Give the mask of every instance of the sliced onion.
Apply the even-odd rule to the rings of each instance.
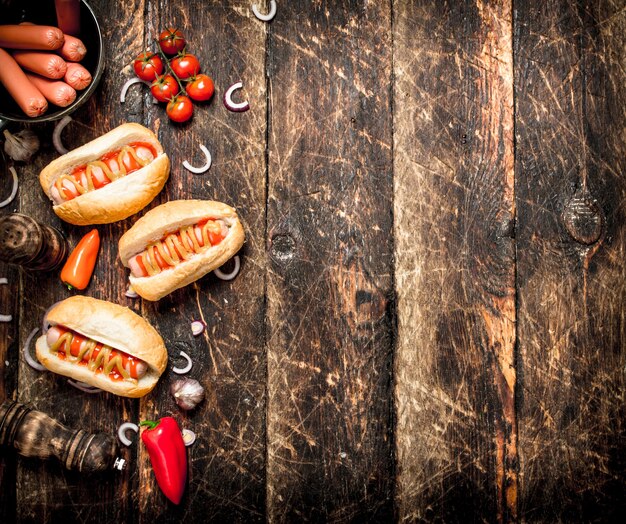
[[[225,273],[221,271],[221,268],[216,269],[213,271],[216,276],[222,280],[229,281],[235,278],[239,272],[241,267],[240,258],[237,254],[233,259],[235,263],[234,269],[229,273]]]
[[[138,78],[134,77],[135,78],[131,78],[125,82],[121,90],[120,98],[120,102],[125,104],[126,95],[129,88],[130,87],[135,84],[140,83],[145,83],[144,81]]]
[[[64,146],[61,140],[61,134],[63,130],[72,120],[71,116],[65,115],[56,125],[53,134],[53,143],[55,148],[59,154],[63,155],[67,153],[68,151]]]
[[[138,433],[139,429],[138,425],[130,422],[126,422],[119,426],[117,434],[120,441],[126,446],[131,446],[132,442],[126,435],[127,430],[132,430],[136,433]]]
[[[188,429],[184,428],[181,433],[182,433],[182,437],[184,442],[187,447],[191,446],[196,440],[196,433]]]
[[[187,360],[187,364],[186,366],[182,368],[175,367],[171,370],[175,373],[179,374],[183,374],[187,373],[192,369],[193,363],[191,359],[188,354],[183,351],[180,351],[180,355],[186,359]]]
[[[4,284],[4,285],[8,284],[8,279],[5,277],[1,277],[0,280],[0,285]]]
[[[270,11],[265,15],[261,14],[255,4],[252,5],[252,10],[254,14],[259,20],[267,22],[272,20],[276,13],[277,9],[277,5],[275,0],[270,0]]]
[[[72,386],[86,393],[91,394],[97,394],[102,392],[102,390],[98,388],[85,383],[80,381],[76,381],[69,379],[66,381]]]
[[[19,183],[17,173],[14,167],[10,166],[9,169],[13,179],[13,185],[12,190],[9,196],[4,200],[0,204],[0,208],[4,207],[13,201],[17,193]]]
[[[187,160],[183,161],[183,166],[189,171],[195,174],[201,174],[207,171],[211,167],[212,161],[211,154],[205,146],[201,144],[200,147],[206,158],[206,161],[204,165],[200,167],[195,167],[190,164]]]
[[[31,367],[36,370],[41,371],[45,371],[46,369],[43,365],[36,361],[30,353],[30,346],[33,338],[39,329],[40,328],[34,328],[28,336],[23,348],[23,353],[26,363]]]
[[[46,320],[49,313],[60,301],[58,301],[49,306],[48,308],[45,312],[43,316],[42,327],[42,334],[46,334],[50,326],[49,322]]]
[[[206,325],[205,321],[199,320],[193,320],[191,324],[192,333],[195,337],[201,334],[205,331]]]
[[[248,101],[241,102],[237,103],[232,101],[232,94],[237,90],[242,88],[243,86],[242,82],[237,82],[229,87],[225,93],[223,98],[224,104],[230,111],[237,112],[243,112],[248,110],[250,106]]]
[[[125,292],[125,296],[129,298],[138,298],[139,295],[137,293],[132,286],[132,285],[129,284],[127,291]]]

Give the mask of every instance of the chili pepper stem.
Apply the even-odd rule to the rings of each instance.
[[[145,421],[141,421],[139,425],[142,426],[146,426],[150,429],[154,429],[158,426],[159,422],[158,421],[144,420]]]

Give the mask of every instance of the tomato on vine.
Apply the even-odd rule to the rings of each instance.
[[[164,53],[168,55],[174,55],[183,50],[186,44],[186,41],[181,31],[173,28],[167,28],[159,34],[159,46]]]
[[[180,89],[178,83],[174,77],[170,74],[166,74],[158,77],[151,85],[151,91],[154,98],[160,102],[168,102],[172,97],[178,93]]]
[[[214,93],[214,84],[211,78],[204,74],[198,74],[189,78],[189,81],[186,86],[187,93],[192,100],[199,101],[206,101],[211,99]]]
[[[174,96],[168,103],[166,109],[166,113],[171,120],[177,122],[184,122],[190,119],[193,113],[193,104],[189,97],[180,94]]]
[[[135,74],[141,79],[145,81],[153,81],[157,76],[162,74],[164,70],[164,65],[162,59],[156,54],[148,52],[143,52],[134,60],[133,67]]]
[[[185,79],[197,75],[200,71],[200,64],[195,55],[187,53],[183,53],[170,61],[170,66],[179,79]]]

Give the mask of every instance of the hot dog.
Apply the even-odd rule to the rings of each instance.
[[[44,96],[49,102],[60,107],[66,107],[72,103],[73,103],[76,97],[76,91],[70,86],[64,82],[57,80],[53,80],[36,75],[27,73],[26,75],[29,80]]]
[[[88,70],[80,64],[71,62],[67,64],[67,70],[63,80],[76,90],[81,90],[86,88],[92,81],[92,77]]]
[[[50,26],[23,24],[18,25],[0,25],[0,47],[4,48],[15,49],[48,50],[55,50],[61,48],[64,42],[64,36],[62,31],[58,28]]]
[[[85,57],[87,50],[83,42],[79,39],[75,37],[66,34],[64,43],[62,47],[58,50],[59,54],[65,59],[69,61],[77,62],[81,60]]]
[[[123,265],[131,269],[129,280],[134,290],[145,299],[155,301],[170,293],[195,281],[222,265],[236,254],[244,242],[244,230],[234,208],[220,202],[196,200],[178,200],[157,206],[136,222],[119,240],[119,255]]]
[[[65,60],[56,54],[44,52],[30,51],[13,51],[12,56],[22,68],[51,79],[60,79],[65,75],[67,68]]]
[[[0,48],[0,81],[12,97],[25,114],[30,117],[37,117],[44,113],[47,109],[48,105],[46,99],[42,94],[28,79],[13,57],[4,50]]]
[[[162,339],[155,329],[144,319],[127,308],[113,303],[84,296],[75,296],[57,303],[49,312],[44,320],[50,324],[49,330],[36,341],[36,353],[38,360],[50,371],[73,378],[117,395],[134,398],[144,396],[153,389],[167,365],[167,351]]]
[[[126,123],[94,140],[54,160],[40,174],[40,183],[45,193],[54,202],[53,210],[64,221],[77,225],[103,224],[125,219],[145,207],[162,189],[169,175],[170,162],[156,136],[148,129],[138,124]]]

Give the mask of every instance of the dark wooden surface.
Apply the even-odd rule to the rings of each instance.
[[[14,314],[13,322],[0,325],[0,397],[29,402],[67,425],[114,433],[121,422],[172,415],[200,437],[189,450],[189,483],[181,506],[170,505],[157,488],[145,449],[136,443],[122,452],[131,464],[123,473],[86,477],[3,450],[0,465],[0,521],[5,522],[498,522],[615,522],[626,510],[626,318],[626,233],[624,227],[626,192],[626,4],[623,0],[583,1],[279,1],[276,18],[267,25],[251,15],[251,2],[92,1],[106,40],[107,69],[97,92],[64,133],[64,143],[73,148],[126,121],[140,122],[156,131],[172,161],[171,180],[150,207],[179,197],[217,199],[237,207],[247,229],[241,274],[231,283],[210,276],[155,303],[125,298],[126,272],[117,259],[117,239],[138,217],[99,228],[103,245],[94,277],[85,294],[127,305],[150,321],[164,335],[171,361],[156,390],[142,400],[84,394],[68,386],[62,378],[28,368],[18,350],[50,304],[69,295],[54,274],[32,274],[1,265],[10,283],[0,288],[0,312]],[[215,100],[198,107],[191,123],[173,126],[144,90],[135,85],[122,106],[118,92],[131,73],[128,64],[167,25],[180,26],[217,88]],[[50,222],[75,242],[88,230],[59,222],[38,185],[38,171],[56,156],[50,140],[52,125],[38,125],[44,147],[31,164],[16,164],[21,182],[17,200],[3,211],[19,210]],[[179,411],[169,392],[179,350],[188,351],[195,363],[190,375],[204,384],[208,399],[191,414]],[[229,113],[220,102],[225,88],[241,79],[252,110],[241,114]],[[199,164],[201,142],[211,150],[214,165],[206,175],[192,175],[181,166],[184,158]],[[190,321],[200,317],[209,325],[202,337],[191,336]],[[8,176],[1,177],[0,189],[9,192]]]

